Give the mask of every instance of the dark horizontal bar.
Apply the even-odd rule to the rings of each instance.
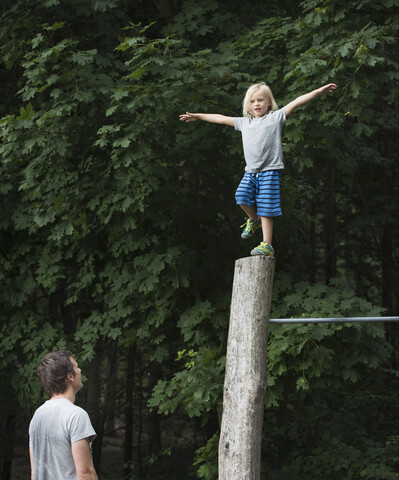
[[[364,323],[373,322],[395,322],[399,321],[399,316],[387,316],[385,317],[349,317],[327,318],[299,318],[277,319],[270,319],[268,323],[277,324],[292,324],[315,323],[343,323],[366,322]]]

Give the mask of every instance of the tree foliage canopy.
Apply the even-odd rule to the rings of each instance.
[[[267,81],[280,107],[302,94],[333,80],[340,87],[336,94],[314,100],[295,112],[285,126],[283,141],[285,168],[282,187],[283,217],[276,221],[274,245],[277,255],[272,317],[314,317],[398,314],[399,271],[398,192],[399,4],[397,0],[358,0],[345,5],[337,0],[290,2],[161,1],[152,3],[121,0],[4,0],[0,24],[0,154],[2,215],[0,222],[1,255],[0,326],[0,407],[4,414],[0,439],[3,478],[9,478],[16,445],[26,442],[26,431],[32,409],[44,400],[33,373],[40,358],[50,350],[69,348],[86,368],[87,387],[80,401],[88,409],[99,434],[93,457],[104,478],[216,478],[217,431],[220,414],[225,350],[234,260],[251,250],[239,237],[242,216],[232,197],[244,167],[240,138],[232,129],[208,124],[180,124],[178,115],[188,110],[239,116],[244,92],[251,83]],[[274,326],[270,336],[263,464],[268,479],[314,478],[399,479],[398,447],[397,357],[398,329],[366,325]],[[104,438],[115,433],[115,418],[124,424],[122,455],[113,466]]]

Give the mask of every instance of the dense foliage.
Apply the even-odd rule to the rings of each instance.
[[[277,254],[272,317],[399,315],[398,132],[399,75],[398,50],[399,6],[398,0],[357,0],[346,5],[336,0],[294,2],[161,0],[153,3],[122,0],[4,0],[0,19],[0,152],[2,216],[0,222],[1,257],[0,324],[0,477],[6,479],[27,478],[27,428],[31,414],[44,398],[33,373],[39,359],[48,351],[67,347],[73,351],[88,378],[78,400],[89,412],[99,437],[94,444],[94,461],[102,479],[217,479],[217,449],[226,341],[234,261],[252,249],[239,236],[243,216],[234,203],[234,191],[244,170],[240,137],[233,129],[209,124],[181,124],[177,116],[187,110],[240,116],[242,98],[248,85],[264,79],[272,88],[279,107],[301,94],[334,80],[340,89],[297,110],[284,129],[283,217],[276,221],[274,244]],[[268,480],[313,479],[399,479],[398,326],[325,325],[273,326],[269,337],[268,366],[269,374],[263,446],[263,473]]]

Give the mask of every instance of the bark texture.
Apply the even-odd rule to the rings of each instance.
[[[267,341],[274,270],[274,258],[263,256],[241,258],[236,261],[235,268],[228,339],[223,404],[223,411],[219,449],[219,480],[260,480],[261,441],[266,387]]]

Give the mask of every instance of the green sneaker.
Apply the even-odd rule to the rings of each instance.
[[[256,255],[264,255],[274,257],[274,250],[272,246],[266,242],[261,242],[256,248],[251,251],[251,255],[255,256]]]
[[[261,229],[261,221],[259,217],[257,220],[250,219],[252,218],[247,218],[246,223],[241,226],[241,228],[245,226],[245,227],[241,235],[242,239],[249,239],[260,227]]]

